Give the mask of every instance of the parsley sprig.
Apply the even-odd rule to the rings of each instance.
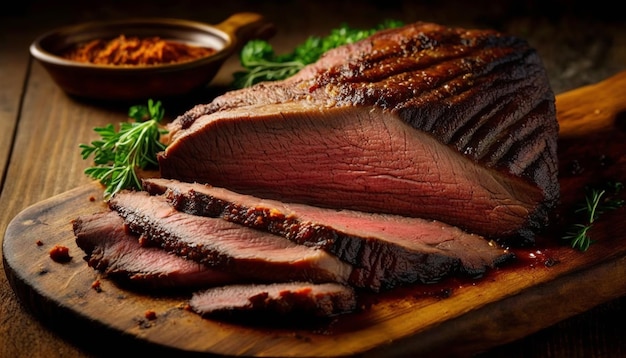
[[[84,160],[93,155],[94,165],[85,169],[84,173],[93,179],[99,180],[105,187],[104,196],[106,200],[122,189],[133,188],[139,189],[141,184],[137,174],[137,169],[146,169],[159,166],[155,155],[166,148],[165,144],[160,142],[161,135],[166,134],[166,130],[159,125],[164,116],[164,111],[160,101],[149,100],[147,106],[141,105],[132,106],[129,110],[129,118],[135,121],[119,123],[119,132],[115,130],[113,124],[109,124],[104,127],[97,127],[93,130],[100,135],[101,139],[92,141],[90,145],[80,144],[81,155]]]
[[[290,53],[279,55],[275,54],[273,47],[266,40],[251,40],[245,44],[240,53],[240,62],[245,70],[235,73],[233,86],[237,88],[245,88],[262,81],[274,81],[284,79],[295,74],[307,65],[317,61],[323,53],[333,48],[352,43],[366,38],[378,31],[389,28],[395,28],[403,25],[401,21],[387,20],[371,29],[359,29],[351,28],[344,24],[338,28],[331,30],[330,34],[325,37],[310,36]]]
[[[586,188],[586,196],[584,202],[578,205],[574,212],[576,215],[582,215],[584,222],[571,225],[562,237],[563,240],[567,240],[572,247],[581,251],[585,252],[594,241],[589,235],[590,230],[601,215],[607,212],[624,206],[624,200],[620,199],[616,197],[623,188],[623,184],[619,182],[608,182],[603,185],[596,187],[590,186]]]

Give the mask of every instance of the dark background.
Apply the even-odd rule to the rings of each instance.
[[[153,16],[160,17],[181,17],[216,24],[222,21],[230,14],[243,11],[259,12],[277,25],[277,34],[273,42],[277,48],[291,48],[303,40],[301,33],[323,36],[327,31],[344,23],[357,28],[373,26],[386,19],[397,19],[405,22],[422,21],[431,21],[453,26],[491,28],[520,36],[528,40],[540,53],[548,70],[554,91],[558,93],[587,84],[596,82],[617,72],[626,66],[626,14],[615,1],[489,1],[485,0],[469,1],[450,0],[436,1],[371,0],[367,1],[345,0],[328,0],[306,1],[291,0],[277,1],[232,0],[226,1],[161,0],[153,1],[80,1],[76,0],[38,1],[12,1],[12,7],[4,8],[0,14],[1,22],[20,24],[22,35],[36,36],[32,29],[51,29],[58,26],[103,19]],[[12,36],[3,32],[0,36]],[[302,28],[311,30],[303,33]]]

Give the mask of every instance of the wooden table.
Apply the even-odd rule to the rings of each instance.
[[[290,49],[311,34],[321,35],[344,22],[355,27],[367,27],[390,17],[406,21],[428,20],[452,25],[490,27],[511,32],[527,38],[540,52],[548,69],[554,89],[558,93],[601,80],[626,69],[626,24],[608,4],[597,4],[592,10],[579,3],[559,2],[543,4],[490,5],[486,2],[463,8],[462,1],[433,2],[429,5],[419,5],[397,0],[360,2],[338,1],[301,2],[297,1],[232,1],[214,7],[194,1],[121,2],[112,0],[106,4],[74,1],[33,1],[17,4],[17,9],[0,13],[0,147],[1,201],[0,232],[4,232],[12,218],[30,205],[91,182],[82,172],[88,163],[81,159],[78,145],[95,139],[94,127],[126,120],[127,106],[90,102],[69,97],[58,88],[39,64],[32,62],[27,47],[40,34],[59,26],[97,19],[149,16],[189,18],[215,24],[234,12],[255,11],[263,14],[277,25],[278,33],[272,41],[278,51]],[[611,357],[626,356],[626,335],[623,324],[626,314],[626,296],[600,305],[573,317],[558,317],[561,322],[514,342],[504,342],[479,356],[484,357]],[[48,328],[31,315],[17,299],[0,267],[0,357],[51,357],[98,356],[98,347],[85,345]],[[166,106],[170,119],[197,102],[207,102],[211,99],[208,93],[205,98],[194,97]],[[238,68],[237,58],[227,61],[211,86],[228,85],[232,72]]]

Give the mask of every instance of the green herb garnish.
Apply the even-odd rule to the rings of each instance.
[[[603,213],[622,207],[625,201],[616,197],[623,188],[623,184],[619,182],[609,182],[600,187],[587,187],[585,201],[577,206],[573,213],[581,215],[585,222],[571,225],[562,237],[563,240],[568,240],[572,247],[581,251],[586,251],[593,242],[588,233],[592,226]]]
[[[293,52],[281,55],[276,55],[273,48],[266,40],[250,40],[242,49],[240,55],[240,61],[245,70],[234,74],[235,80],[233,84],[235,88],[245,88],[262,81],[274,81],[287,78],[295,74],[307,65],[313,63],[319,59],[321,55],[331,49],[361,40],[370,36],[379,30],[403,26],[402,21],[388,20],[371,29],[353,29],[344,24],[340,27],[332,30],[327,37],[319,37],[311,36],[303,43],[295,48]]]
[[[90,177],[99,180],[105,187],[104,196],[106,200],[120,190],[133,188],[139,189],[141,184],[137,174],[137,169],[146,169],[159,166],[155,155],[166,148],[165,144],[160,142],[160,136],[168,132],[158,125],[165,115],[160,101],[149,100],[147,106],[142,105],[132,106],[129,110],[129,117],[135,121],[120,123],[118,132],[111,123],[104,127],[97,127],[93,130],[100,135],[102,139],[93,141],[90,145],[80,144],[82,158],[86,159],[92,155],[94,159],[94,166],[86,168],[84,173]]]

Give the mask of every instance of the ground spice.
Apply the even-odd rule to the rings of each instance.
[[[62,57],[75,61],[103,65],[134,66],[168,64],[186,62],[214,54],[216,50],[212,48],[195,46],[178,42],[164,40],[158,37],[138,38],[121,35],[111,40],[97,39],[77,46],[64,54]]]

